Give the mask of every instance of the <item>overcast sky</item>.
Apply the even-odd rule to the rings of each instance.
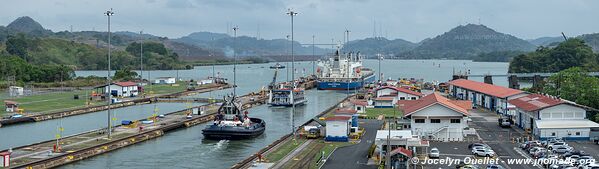
[[[391,39],[400,38],[415,42],[441,34],[461,24],[472,23],[481,23],[498,31],[511,34],[524,39],[546,36],[560,36],[560,32],[565,32],[569,36],[599,32],[599,0],[593,0],[297,0],[293,1],[289,0],[5,0],[0,7],[0,25],[6,25],[20,16],[29,16],[39,22],[46,28],[55,31],[68,30],[72,24],[74,31],[89,30],[105,31],[107,23],[103,13],[112,7],[116,14],[112,19],[112,29],[118,31],[143,31],[155,35],[177,38],[193,32],[204,31],[227,33],[227,24],[239,25],[238,35],[256,36],[259,28],[261,37],[266,39],[283,38],[290,33],[290,18],[285,13],[289,7],[300,13],[295,19],[295,39],[305,43],[311,43],[312,34],[316,36],[316,43],[330,43],[332,37],[337,41],[343,38],[343,32],[346,28],[351,31],[350,39],[372,37],[374,33],[374,23],[376,19],[377,33]]]

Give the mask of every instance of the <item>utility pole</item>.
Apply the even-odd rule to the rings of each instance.
[[[140,31],[140,39],[141,37],[140,42],[141,40],[140,45],[140,79],[143,84],[143,46],[144,40],[143,35],[143,31]]]
[[[108,118],[108,133],[107,138],[110,139],[111,137],[112,128],[111,119],[111,106],[112,100],[111,87],[110,89],[111,83],[111,38],[110,23],[110,19],[113,14],[114,16],[114,12],[112,12],[112,7],[110,10],[104,13],[107,16],[108,20],[108,71],[107,82],[108,106],[107,110]]]
[[[313,59],[312,64],[312,69],[313,73],[311,74],[316,75],[315,72],[315,59],[314,61],[315,57],[315,35],[313,35],[312,38],[312,43],[313,41],[312,48],[312,55]]]
[[[294,63],[293,44],[294,37],[293,26],[293,17],[299,13],[293,11],[290,9],[289,8],[287,14],[290,15],[291,19],[291,48],[292,66],[292,79],[293,89],[291,90],[294,90],[296,86],[295,82],[294,73],[295,75]],[[293,138],[295,139],[296,132],[295,127],[294,121],[295,107],[295,102],[292,100],[291,99],[292,104],[292,108],[291,121]]]
[[[234,46],[236,46],[233,48],[234,58],[234,68],[233,66],[234,73],[233,84],[234,82],[233,91],[233,96],[236,97],[236,67],[237,59],[235,47],[238,46],[236,44],[237,36],[236,38],[236,33],[239,28],[238,27],[238,26],[234,26],[236,27],[233,27],[234,35]]]

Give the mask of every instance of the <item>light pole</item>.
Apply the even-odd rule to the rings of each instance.
[[[378,60],[379,77],[379,82],[382,82],[382,78],[383,74],[381,68],[381,61],[383,58],[384,57],[380,54],[377,54]]]
[[[234,70],[233,87],[233,95],[235,98],[236,94],[236,62],[237,60],[235,47],[237,46],[236,43],[237,38],[236,35],[237,30],[239,29],[238,26],[234,26],[236,27],[233,27],[234,33],[234,46],[233,50],[234,56],[234,62],[233,67],[234,65],[233,70]]]
[[[315,58],[315,35],[313,35],[312,38],[312,43],[313,41],[312,48],[312,56],[314,60]],[[312,64],[313,75],[315,75],[315,59],[314,61],[313,59]]]
[[[289,65],[288,61],[285,62],[286,66],[286,81],[289,82]],[[289,55],[288,47],[287,49],[285,46],[285,55]],[[290,35],[286,35],[286,40],[289,41],[290,41]],[[291,43],[290,43],[291,45],[293,44]]]
[[[144,40],[143,35],[143,31],[140,31],[140,79],[143,84],[143,46]]]
[[[114,12],[112,12],[112,7],[111,9],[103,13],[107,16],[108,20],[108,69],[107,84],[108,104],[107,112],[108,116],[108,133],[107,138],[110,139],[111,137],[112,128],[111,121],[111,103],[112,101],[111,96],[112,98],[111,90],[110,85],[111,87],[111,38],[110,23],[110,19],[113,14],[114,16]]]
[[[295,73],[294,64],[293,43],[294,38],[293,25],[293,17],[299,13],[293,11],[290,9],[288,9],[288,11],[286,14],[290,15],[291,19],[291,48],[292,66],[292,81],[293,89],[291,90],[294,90],[296,86],[294,76]],[[294,118],[295,108],[295,104],[294,100],[290,100],[292,101],[292,112],[291,116],[292,132],[294,139],[295,139],[296,132],[295,131]]]

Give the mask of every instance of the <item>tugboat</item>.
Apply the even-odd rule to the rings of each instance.
[[[275,89],[271,89],[269,95],[269,104],[272,106],[283,106],[290,107],[294,105],[303,105],[306,101],[304,94],[305,90],[302,88],[298,88],[294,86],[296,85],[291,85],[291,83],[281,83],[279,88]]]
[[[285,67],[285,66],[278,63],[277,63],[274,65],[269,67],[272,69],[284,69]]]
[[[224,97],[224,101],[218,110],[214,120],[212,124],[207,125],[205,129],[202,130],[202,134],[203,134],[205,138],[218,140],[225,139],[231,140],[246,139],[255,137],[260,135],[264,133],[265,129],[265,123],[262,119],[256,118],[250,118],[247,111],[242,112],[240,104],[236,99],[235,95]]]

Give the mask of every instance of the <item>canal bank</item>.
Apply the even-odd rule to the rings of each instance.
[[[63,111],[48,113],[35,114],[13,119],[6,119],[0,120],[0,127],[10,125],[20,124],[25,123],[32,122],[36,122],[54,119],[61,118],[95,112],[106,110],[108,109],[108,105],[100,105],[94,106],[86,107]],[[160,98],[175,98],[183,96],[192,95],[196,95],[200,93],[209,92],[216,90],[220,90],[231,87],[228,85],[224,85],[221,84],[217,85],[212,85],[200,88],[190,91],[183,91],[169,94],[153,96],[151,97],[134,99],[129,101],[121,102],[112,104],[109,108],[113,109],[131,106],[136,105],[147,104],[159,101]]]
[[[107,129],[94,130],[67,137],[60,140],[61,150],[57,151],[56,141],[52,140],[46,141],[12,149],[11,160],[11,168],[52,168],[76,161],[91,157],[161,136],[165,133],[180,128],[189,127],[209,121],[213,119],[213,115],[218,108],[217,104],[202,105],[194,109],[206,110],[206,114],[189,116],[194,108],[186,109],[168,113],[164,118],[160,118],[156,123],[134,123],[133,125],[121,126],[115,126],[111,139],[107,139]],[[240,97],[245,107],[250,107],[264,103],[265,97],[253,95],[248,95]]]

